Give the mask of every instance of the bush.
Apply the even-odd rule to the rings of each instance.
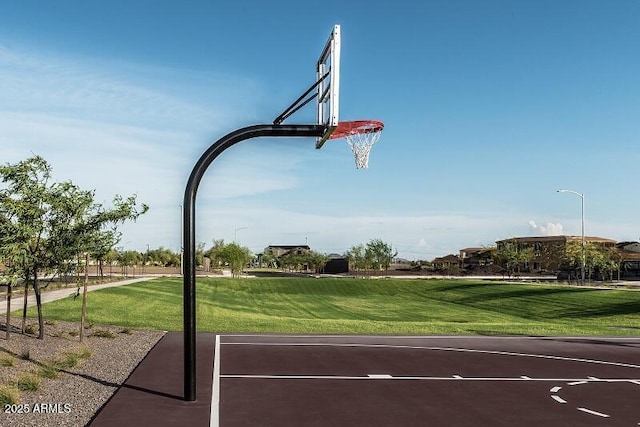
[[[77,352],[68,352],[64,354],[62,358],[54,362],[54,367],[58,369],[67,369],[72,368],[78,365],[81,360],[89,358],[92,354],[90,348],[85,347]]]
[[[56,364],[44,364],[39,368],[38,373],[38,375],[43,378],[50,379],[55,379],[59,377],[59,373],[58,369],[54,366]]]
[[[18,403],[20,395],[19,391],[15,388],[11,386],[4,385],[0,385],[0,406],[3,407],[6,405],[10,405]]]
[[[26,334],[35,335],[38,333],[38,328],[34,326],[36,325],[30,324],[29,324],[25,326],[25,332]]]
[[[26,373],[19,376],[16,382],[17,388],[22,391],[37,391],[40,387],[40,378],[36,375],[32,373]]]
[[[7,354],[3,354],[0,358],[0,366],[7,367],[15,366],[14,365],[14,356]]]
[[[98,329],[90,334],[89,337],[111,338],[116,338],[116,334],[108,330],[100,329]]]

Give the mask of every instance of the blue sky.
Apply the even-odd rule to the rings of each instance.
[[[98,201],[109,203],[114,194],[136,194],[151,210],[134,224],[124,226],[121,246],[139,250],[161,246],[180,250],[180,211],[186,180],[195,162],[208,146],[232,130],[252,124],[269,123],[315,80],[315,62],[334,23],[342,25],[341,120],[375,118],[385,122],[384,134],[372,151],[369,170],[357,170],[345,140],[335,140],[315,151],[313,139],[254,139],[232,147],[213,163],[199,188],[197,206],[197,240],[209,246],[215,238],[238,241],[258,253],[268,244],[308,244],[318,251],[342,253],[352,246],[378,237],[392,244],[405,259],[429,259],[514,236],[580,234],[580,198],[555,192],[562,187],[585,193],[586,234],[620,240],[640,239],[638,180],[640,125],[639,1],[576,0],[398,1],[127,1],[92,2],[60,1],[7,1],[0,3],[0,162],[14,163],[36,153],[51,162],[57,180],[71,180],[85,189],[95,189]],[[286,123],[313,123],[314,108],[305,108]]]

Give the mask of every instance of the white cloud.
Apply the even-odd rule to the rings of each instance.
[[[544,236],[551,236],[562,235],[564,234],[563,225],[559,223],[548,223],[545,225],[539,225],[534,221],[530,219],[529,224],[530,228],[536,233],[541,234]]]

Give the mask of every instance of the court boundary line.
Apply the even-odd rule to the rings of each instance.
[[[366,381],[413,381],[417,380],[428,381],[458,381],[467,382],[472,381],[495,382],[551,382],[555,383],[559,382],[566,383],[574,381],[580,381],[583,383],[636,383],[639,379],[629,378],[616,378],[592,380],[581,378],[544,378],[500,377],[462,377],[458,375],[447,377],[413,376],[387,376],[383,377],[375,376],[356,376],[334,375],[279,375],[245,374],[223,374],[219,377],[223,379],[258,379],[291,380],[343,380]]]
[[[640,342],[640,337],[636,336],[531,336],[497,335],[481,336],[471,335],[367,335],[329,334],[273,334],[265,333],[261,334],[251,333],[228,333],[219,335],[222,337],[251,337],[292,338],[371,338],[394,339],[454,339],[507,340],[551,340],[574,339],[590,340],[611,341],[628,340]]]
[[[210,427],[219,427],[219,413],[220,391],[220,352],[220,346],[221,344],[220,335],[216,335],[215,339],[214,352],[213,372],[211,406],[210,423]]]
[[[604,361],[594,359],[574,358],[563,356],[524,353],[495,350],[488,350],[470,349],[451,347],[441,347],[381,344],[338,343],[274,343],[228,342],[221,345],[267,346],[318,347],[370,348],[410,349],[420,350],[443,351],[497,355],[520,357],[526,357],[551,360],[574,362],[621,367],[636,369],[640,369],[640,365],[628,364],[630,363]]]

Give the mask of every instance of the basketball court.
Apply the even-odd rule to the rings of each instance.
[[[211,426],[425,426],[515,426],[636,426],[640,425],[640,363],[640,338],[495,337],[462,336],[458,337],[239,335],[198,334],[198,401],[185,403],[182,394],[182,339],[179,333],[169,333],[163,338],[98,415],[91,426],[120,426],[136,421],[137,425],[171,426],[176,425]]]

